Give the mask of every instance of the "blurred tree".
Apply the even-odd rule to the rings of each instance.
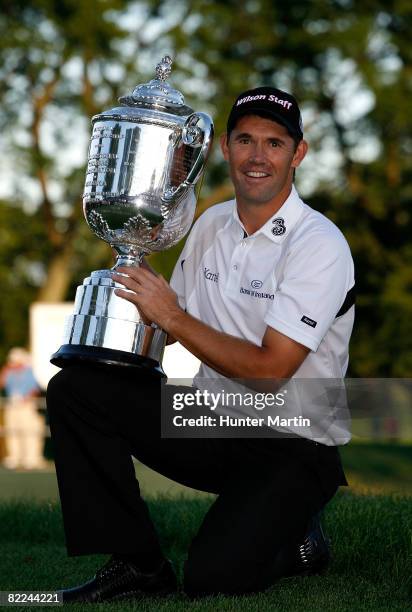
[[[279,1],[249,0],[241,4],[232,0],[164,0],[160,1],[72,0],[2,0],[0,22],[0,92],[3,114],[1,125],[15,173],[14,210],[23,202],[33,233],[36,227],[43,245],[33,258],[43,272],[38,299],[60,300],[85,273],[109,260],[109,250],[90,234],[81,218],[80,201],[84,172],[88,118],[101,109],[112,106],[117,96],[151,77],[153,65],[165,51],[176,57],[173,85],[184,92],[189,103],[214,114],[218,133],[224,130],[224,121],[234,97],[243,89],[270,83],[294,92],[303,105],[305,132],[312,151],[297,177],[298,186],[306,201],[336,222],[348,238],[355,258],[359,293],[358,317],[352,347],[352,375],[410,376],[412,361],[409,336],[412,301],[412,249],[410,244],[412,183],[412,121],[410,111],[412,80],[411,48],[408,40],[412,24],[412,10],[404,0],[366,0],[360,4],[350,0]],[[217,148],[210,161],[199,210],[232,194]],[[155,257],[159,268],[168,275],[177,249]],[[35,291],[19,297],[25,304]],[[16,220],[25,217],[20,207]]]
[[[17,203],[13,206],[5,202],[0,201],[0,284],[2,288],[3,298],[0,302],[0,346],[2,350],[0,358],[4,359],[7,347],[24,344],[27,336],[27,321],[29,304],[36,298],[38,286],[44,279],[44,271],[39,261],[39,252],[44,253],[45,258],[52,250],[48,243],[42,217],[37,213],[29,217]]]
[[[1,19],[2,33],[0,45],[3,118],[1,129],[8,137],[9,151],[17,166],[16,192],[29,208],[37,210],[43,219],[45,239],[49,247],[48,258],[43,260],[46,267],[44,279],[37,298],[44,301],[59,301],[65,296],[71,277],[75,240],[79,229],[86,135],[85,117],[90,117],[100,109],[102,104],[110,103],[116,95],[118,87],[127,70],[131,70],[135,58],[125,58],[115,76],[111,74],[112,62],[120,56],[115,47],[129,33],[116,23],[119,10],[127,8],[127,2],[119,0],[94,0],[83,2],[49,0],[17,1],[3,2]],[[84,151],[81,159],[70,159],[66,152],[79,137],[83,141]]]

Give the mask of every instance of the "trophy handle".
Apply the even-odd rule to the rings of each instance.
[[[198,155],[186,179],[177,187],[170,187],[166,189],[162,197],[163,202],[171,202],[179,197],[198,181],[204,168],[212,141],[214,132],[213,122],[207,114],[200,112],[195,112],[188,117],[182,129],[182,140],[185,144],[196,148],[202,142]],[[197,125],[201,119],[205,126],[203,129]]]

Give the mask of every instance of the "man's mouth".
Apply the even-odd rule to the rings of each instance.
[[[268,173],[255,171],[249,171],[245,172],[245,175],[251,178],[264,178],[270,176]]]

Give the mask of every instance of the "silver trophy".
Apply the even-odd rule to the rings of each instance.
[[[119,99],[121,105],[92,117],[93,130],[90,144],[83,202],[84,214],[89,226],[97,236],[110,244],[118,254],[115,266],[139,266],[144,255],[164,250],[176,244],[189,230],[193,220],[202,175],[213,137],[213,122],[207,114],[196,112],[185,104],[183,95],[166,83],[171,71],[172,59],[166,55],[156,67],[156,78],[135,88],[132,94]],[[73,314],[66,321],[63,344],[52,357],[51,362],[61,367],[80,360],[136,367],[162,375],[161,361],[166,341],[166,333],[155,325],[145,325],[135,305],[115,295],[114,289],[122,286],[112,280],[110,270],[96,270],[77,289]]]

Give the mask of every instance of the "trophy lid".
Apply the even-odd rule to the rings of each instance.
[[[119,101],[123,106],[151,108],[181,115],[191,114],[194,110],[185,105],[184,97],[182,93],[172,88],[166,81],[171,72],[172,58],[166,54],[156,66],[156,78],[146,83],[136,86],[131,95],[119,97]]]

